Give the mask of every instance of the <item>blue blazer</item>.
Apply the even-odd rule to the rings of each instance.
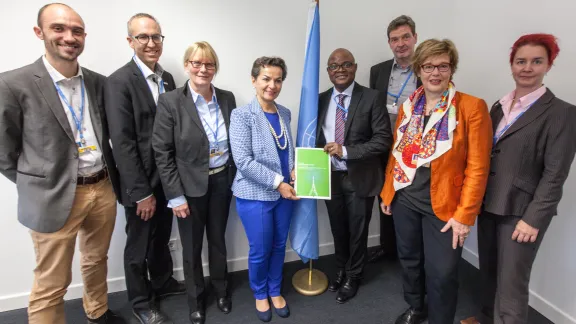
[[[237,173],[232,186],[232,190],[235,196],[242,199],[266,201],[274,201],[280,198],[280,193],[273,186],[276,175],[282,175],[281,164],[278,154],[275,140],[270,130],[268,121],[256,97],[249,104],[232,110],[229,132],[229,136],[233,159],[237,167]],[[289,109],[277,104],[280,116],[287,127],[288,135],[289,165],[291,171],[294,167],[294,149],[290,127],[291,113]]]

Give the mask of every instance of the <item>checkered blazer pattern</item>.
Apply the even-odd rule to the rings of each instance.
[[[232,190],[235,196],[242,199],[265,201],[274,201],[280,198],[279,192],[272,187],[277,174],[282,175],[281,165],[275,140],[270,130],[268,121],[256,97],[249,104],[232,110],[229,134],[233,158],[238,170],[232,186]],[[294,167],[294,149],[290,125],[291,119],[291,113],[289,109],[277,104],[280,116],[287,128],[288,135],[289,165],[291,171]]]

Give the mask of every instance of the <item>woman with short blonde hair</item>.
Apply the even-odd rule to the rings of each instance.
[[[159,173],[169,204],[177,218],[183,250],[184,272],[186,283],[191,322],[195,324],[203,324],[205,320],[206,294],[201,256],[204,233],[205,229],[208,243],[210,279],[217,298],[217,306],[223,313],[230,313],[232,305],[228,290],[227,269],[227,251],[225,243],[225,234],[232,194],[231,187],[236,171],[229,142],[229,129],[231,112],[236,106],[234,93],[214,87],[212,81],[219,68],[219,62],[216,53],[208,42],[196,42],[185,51],[183,62],[184,68],[190,79],[183,87],[162,95],[159,100],[152,141]]]
[[[479,212],[489,172],[492,127],[486,103],[480,99],[457,91],[452,80],[458,64],[458,52],[450,40],[429,39],[421,43],[415,51],[413,69],[423,83],[402,105],[399,111],[394,134],[395,143],[390,153],[384,186],[381,193],[383,214],[393,215],[397,239],[398,256],[403,269],[404,297],[410,307],[396,320],[397,324],[422,323],[428,316],[429,324],[440,324],[453,323],[457,304],[458,282],[457,270],[464,242]],[[428,306],[423,303],[427,292]]]

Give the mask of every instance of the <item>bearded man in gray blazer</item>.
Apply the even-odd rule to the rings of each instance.
[[[30,230],[37,261],[28,310],[29,324],[46,323],[65,324],[63,296],[72,278],[72,262],[77,236],[80,246],[82,275],[84,283],[83,303],[89,323],[124,323],[121,319],[107,308],[107,255],[116,215],[116,199],[113,187],[117,188],[117,174],[108,138],[103,96],[104,76],[79,66],[77,59],[83,50],[86,35],[83,19],[71,8],[62,4],[49,4],[39,10],[35,35],[44,42],[46,53],[34,63],[0,75],[0,172],[18,186],[18,220]]]

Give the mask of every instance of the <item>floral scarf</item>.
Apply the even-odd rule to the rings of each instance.
[[[394,185],[395,191],[409,186],[412,182],[417,168],[422,166],[429,167],[430,163],[452,148],[453,133],[457,123],[456,118],[455,96],[456,92],[454,84],[450,82],[448,89],[444,92],[441,99],[434,109],[425,128],[424,125],[424,113],[426,100],[423,87],[418,88],[404,103],[402,107],[404,113],[403,118],[397,130],[397,139],[394,145],[393,152],[396,161],[393,170]]]

